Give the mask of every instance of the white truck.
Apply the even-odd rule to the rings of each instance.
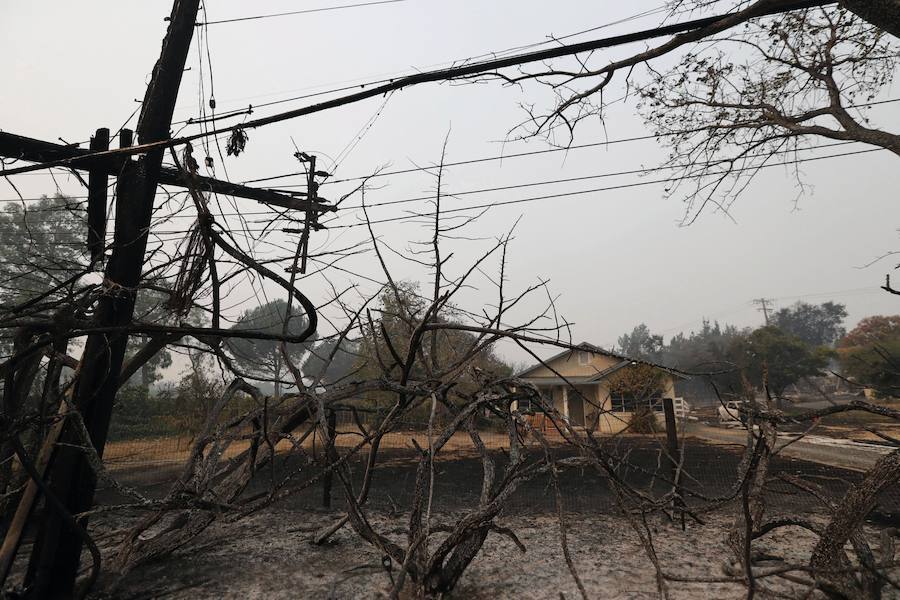
[[[718,415],[720,424],[733,425],[741,425],[745,420],[745,409],[742,401],[728,401],[718,407]]]

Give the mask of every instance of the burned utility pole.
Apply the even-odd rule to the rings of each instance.
[[[0,156],[38,163],[47,163],[60,160],[77,160],[79,165],[73,168],[89,171],[89,204],[90,240],[89,247],[95,268],[101,268],[106,236],[106,184],[109,176],[117,176],[133,169],[140,163],[132,161],[130,157],[111,155],[83,158],[94,152],[71,145],[63,145],[0,131]],[[189,185],[204,193],[212,193],[247,199],[286,209],[313,212],[310,222],[312,229],[319,229],[318,215],[337,210],[317,197],[312,200],[273,190],[254,188],[194,174]],[[21,496],[12,522],[0,547],[0,583],[5,581],[24,533],[24,526],[40,493],[37,482],[31,480]],[[58,420],[48,433],[39,454],[33,459],[37,475],[43,477],[62,430],[63,420]],[[162,166],[159,171],[158,184],[186,187],[183,175],[178,169]],[[133,145],[132,130],[124,129],[119,134],[119,148],[127,148]],[[120,233],[113,246],[114,250],[137,239],[133,233],[133,240]],[[95,428],[91,433],[92,442],[101,454],[103,446]],[[125,218],[130,209],[122,205],[123,197],[119,197],[118,212]],[[65,417],[68,404],[62,403],[59,416]],[[154,344],[147,342],[142,351],[153,351]],[[127,231],[125,226],[118,226],[117,232]],[[94,139],[102,138],[104,133],[98,133]]]
[[[667,441],[667,452],[670,469],[669,474],[674,489],[673,504],[673,516],[680,511],[682,531],[685,529],[685,520],[684,501],[680,481],[680,467],[682,459],[679,448],[677,425],[673,398],[664,398],[663,403]]]
[[[78,368],[77,381],[69,399],[60,404],[60,418],[45,438],[42,448],[33,461],[34,474],[20,498],[12,523],[0,546],[0,584],[5,580],[24,534],[24,526],[40,494],[48,490],[54,501],[37,533],[25,578],[25,593],[32,598],[67,598],[73,595],[84,533],[74,528],[71,516],[87,511],[92,505],[97,476],[85,458],[84,440],[70,423],[64,420],[71,405],[77,410],[98,456],[102,457],[114,402],[121,380],[128,334],[121,330],[132,323],[136,294],[143,269],[157,185],[189,186],[199,192],[244,198],[290,210],[311,211],[307,231],[319,229],[318,216],[336,209],[314,194],[312,198],[268,189],[259,189],[194,174],[187,183],[180,169],[162,166],[164,144],[153,148],[134,161],[128,153],[106,152],[110,138],[108,129],[98,129],[88,150],[0,131],[0,156],[47,165],[63,162],[75,169],[88,172],[88,247],[93,267],[105,271],[102,290],[94,312],[93,328],[107,332],[89,334]],[[199,0],[175,0],[162,50],[146,92],[137,129],[138,145],[169,140],[171,120],[198,10]],[[103,270],[106,247],[107,184],[109,176],[116,176],[115,228],[110,254]],[[133,147],[132,130],[120,130],[118,148]],[[152,350],[152,340],[143,348]]]
[[[96,326],[109,329],[128,325],[132,321],[137,288],[141,276],[156,190],[160,177],[164,147],[149,151],[136,161],[125,162],[117,182],[117,206],[113,249],[104,272],[104,290],[94,316]],[[194,30],[200,0],[175,0],[161,51],[145,95],[137,128],[138,144],[163,141],[170,137],[171,120]],[[119,374],[122,368],[128,335],[121,333],[93,333],[87,339],[72,400],[83,420],[95,450],[102,457],[114,402]],[[59,511],[48,510],[34,545],[26,576],[26,586],[30,598],[67,598],[73,596],[83,542],[79,534]],[[83,443],[74,426],[65,429],[50,466],[49,487],[71,516],[90,510],[96,485],[96,476],[83,452],[76,447]]]
[[[90,169],[88,180],[88,208],[87,212],[88,220],[87,245],[90,256],[91,264],[95,266],[100,264],[104,252],[106,231],[107,190],[108,174],[101,169]],[[91,139],[89,148],[91,152],[105,151],[109,149],[110,133],[108,128],[99,128]]]
[[[0,156],[39,163],[48,163],[60,160],[68,160],[75,164],[74,169],[92,170],[112,176],[119,176],[129,159],[123,156],[87,157],[93,153],[88,150],[0,131]],[[192,175],[191,184],[200,192],[245,198],[266,204],[297,211],[313,210],[322,213],[336,210],[333,206],[328,206],[319,198],[312,202],[295,194],[267,189],[254,188],[230,182],[197,175]],[[163,165],[159,170],[158,184],[185,187],[184,176],[178,169]],[[129,148],[132,144],[132,132],[125,128],[119,135],[119,148]]]

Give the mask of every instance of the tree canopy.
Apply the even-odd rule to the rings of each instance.
[[[846,332],[843,326],[843,321],[848,316],[845,305],[828,301],[818,305],[811,304],[800,301],[789,307],[782,308],[775,312],[772,318],[771,323],[786,333],[795,336],[811,346],[834,345]]]
[[[775,396],[781,396],[789,386],[809,377],[820,375],[834,354],[827,346],[843,331],[841,324],[846,313],[843,305],[826,302],[819,306],[799,303],[778,312],[775,319],[779,324],[751,330],[704,320],[701,330],[676,334],[666,343],[662,336],[652,333],[645,324],[637,325],[631,332],[620,337],[619,348],[627,355],[659,362],[668,366],[704,376],[701,380],[687,383],[694,393],[713,394],[705,382],[708,377],[724,390],[739,393],[747,381],[757,390],[766,385]]]
[[[86,215],[81,204],[71,198],[60,195],[52,197],[44,196],[34,203],[8,203],[0,214],[0,255],[3,276],[0,285],[0,303],[7,305],[17,304],[47,292],[87,267],[89,260],[84,241],[86,229]]]
[[[796,336],[791,335],[774,326],[766,326],[755,330],[745,338],[737,340],[729,352],[734,363],[754,386],[759,387],[766,385],[775,396],[782,396],[787,387],[809,377],[818,376],[827,365],[831,352],[822,347],[812,347]]]
[[[290,373],[281,352],[281,342],[274,340],[238,338],[229,338],[227,345],[237,364],[244,370],[247,375],[275,383],[276,395],[280,395],[282,379]],[[243,313],[231,329],[281,335],[285,330],[285,322],[288,321],[286,330],[288,335],[297,335],[304,331],[307,325],[305,316],[293,314],[287,319],[287,302],[279,299],[258,306]],[[289,358],[294,365],[301,369],[304,357],[313,345],[314,338],[302,344],[286,344],[286,350]]]
[[[618,338],[618,349],[625,355],[629,357],[642,359],[652,361],[659,361],[663,351],[664,345],[663,336],[651,334],[649,328],[646,324],[642,323],[633,328],[632,332],[624,334]]]
[[[394,356],[406,358],[414,332],[427,307],[427,302],[418,292],[418,285],[410,282],[399,282],[394,289],[385,289],[379,297],[378,316],[360,340],[356,366],[362,373],[379,373],[381,363],[393,370],[399,368]],[[476,390],[474,369],[501,375],[509,375],[513,370],[495,354],[492,347],[477,345],[475,336],[471,333],[450,328],[430,330],[424,333],[421,349],[410,372],[410,377],[414,379],[427,379],[432,373],[455,369],[458,364],[467,363],[472,367],[458,374],[458,390]],[[432,322],[454,323],[453,310],[449,307],[445,313],[430,317]]]
[[[9,203],[0,214],[0,260],[3,276],[0,280],[0,305],[13,306],[44,295],[44,302],[59,302],[78,286],[77,275],[89,273],[90,261],[85,242],[87,220],[83,202],[58,194],[52,197],[44,195],[34,203]],[[162,307],[167,295],[145,286],[138,291],[135,312],[136,320],[153,323],[165,323],[169,317],[169,311]],[[139,382],[144,391],[162,376],[159,372],[172,364],[170,352],[161,348],[125,383],[132,386]],[[147,340],[143,337],[134,337],[129,341],[126,358],[133,356]],[[0,333],[0,353],[9,346]]]
[[[747,332],[729,324],[722,326],[718,321],[712,322],[704,319],[700,331],[692,331],[688,334],[679,333],[672,337],[665,349],[662,361],[669,366],[692,372],[705,372],[721,370],[728,359],[728,351],[735,341],[745,336]]]
[[[863,346],[885,341],[894,337],[900,336],[900,315],[885,316],[881,315],[875,315],[863,319],[839,341],[839,347],[844,348]]]
[[[900,314],[890,316],[874,316],[864,319],[840,341],[838,352],[843,373],[861,385],[875,388],[885,395],[900,395]]]

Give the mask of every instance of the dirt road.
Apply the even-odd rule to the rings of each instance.
[[[791,433],[779,438],[778,446],[784,456],[861,472],[868,470],[879,458],[891,450],[887,447],[881,447],[874,444],[861,444],[850,441],[820,436],[808,436],[801,440],[795,442],[796,436]],[[731,428],[711,426],[701,423],[689,423],[686,433],[716,444],[741,445],[746,444],[746,431],[741,428]]]

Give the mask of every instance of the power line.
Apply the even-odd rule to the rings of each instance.
[[[444,168],[501,160],[510,159],[595,147],[655,139],[657,135],[645,135],[606,141],[574,145],[564,148],[551,148],[486,157],[443,163]],[[393,175],[412,173],[431,170],[437,167],[415,167],[390,171],[383,171],[365,176],[359,176],[327,181],[324,185],[359,181]],[[300,171],[291,173],[248,180],[242,184],[255,183],[300,175]],[[289,185],[277,186],[282,188],[297,187]]]
[[[723,160],[700,162],[689,165],[677,165],[654,167],[556,179],[463,191],[459,192],[447,193],[446,196],[451,197],[532,187],[544,185],[549,185],[628,175],[641,175],[659,171],[674,170],[691,167],[715,166],[729,161]],[[424,200],[432,200],[434,195],[387,201],[366,205],[366,208],[407,203]],[[783,150],[774,152],[752,155],[748,155],[744,158],[757,158],[779,154],[792,154],[800,150]],[[805,158],[797,161],[802,162],[838,156],[843,156],[854,153],[839,153],[839,154]],[[840,146],[856,143],[857,142],[836,142],[836,143],[817,146],[808,150]],[[364,207],[360,205],[343,206],[344,210],[356,209]],[[778,166],[793,163],[787,162],[779,162],[769,166]],[[739,172],[745,170],[744,166],[730,171]],[[882,150],[878,148],[865,150],[865,152]]]
[[[674,178],[668,178],[617,185],[527,198],[518,199],[465,207],[441,210],[441,214],[457,213],[469,210],[484,209],[500,206],[531,202],[549,199],[575,196],[590,193],[608,191],[674,182],[702,177],[704,175],[692,175]],[[863,150],[782,162],[751,167],[745,167],[730,171],[735,172],[749,170],[756,170],[827,159],[866,153],[883,151],[882,147]],[[369,221],[374,224],[436,216],[434,212],[430,212]],[[329,229],[346,228],[361,226],[367,223],[360,223],[330,226]],[[380,203],[374,203],[365,207],[368,208],[383,205]],[[387,203],[393,204],[400,201],[388,201]],[[325,221],[325,225],[331,221]]]
[[[385,84],[315,104],[251,120],[238,124],[200,133],[103,152],[89,153],[80,156],[0,171],[0,175],[9,175],[63,165],[69,165],[93,158],[140,154],[155,149],[182,145],[195,140],[238,130],[257,128],[347,105],[405,88],[430,82],[445,81],[487,73],[514,66],[570,56],[592,51],[700,29],[741,14],[737,11],[600,39],[560,46],[554,48],[526,53],[449,68],[423,72],[397,79]],[[754,14],[752,18],[832,4],[837,0],[803,0],[783,6],[778,5]]]
[[[833,296],[852,295],[861,293],[882,292],[882,288],[877,286],[866,286],[864,287],[822,292],[818,292],[789,296],[778,297],[771,299],[775,301],[784,300],[795,300],[827,296]]]
[[[204,26],[220,24],[272,18],[286,16],[324,12],[381,5],[393,4],[408,1],[406,0],[375,0],[377,1],[308,9],[278,13],[265,14],[203,22],[197,22],[196,26]]]
[[[671,133],[655,134],[580,144],[563,147],[558,147],[470,159],[444,163],[443,168],[498,161],[573,150],[649,140],[704,131],[707,128],[699,128],[695,130],[685,130]],[[436,169],[432,167],[414,167],[389,171],[382,171],[367,175],[350,177],[342,179],[334,179],[327,181],[322,185],[331,185],[339,183],[353,182],[393,175],[398,175],[421,172]],[[243,181],[242,184],[256,183],[278,179],[303,175],[302,171],[259,178]],[[891,98],[884,100],[847,106],[844,108],[858,108],[900,102],[900,98]],[[303,187],[299,185],[282,185],[277,188]]]
[[[641,174],[692,167],[716,166],[730,161],[722,159],[720,160],[693,163],[689,165],[684,164],[644,168],[548,180],[458,192],[450,193],[446,195],[452,197],[484,192],[503,191],[522,188],[580,181],[626,175]],[[749,159],[781,154],[790,154],[802,151],[828,148],[857,143],[853,141],[845,141],[815,146],[810,148],[791,150],[783,150],[760,154],[748,155],[742,158]],[[433,199],[433,195],[389,201],[367,205],[367,207],[406,203],[414,201]],[[358,208],[362,208],[362,205],[343,206],[343,210]],[[817,157],[811,157],[803,160],[812,160]],[[775,166],[788,163],[776,163]],[[844,154],[826,156],[840,156]],[[734,169],[735,172],[743,169]]]
[[[595,50],[607,48],[702,28],[739,14],[738,11],[639,31],[570,45],[561,45],[556,48],[478,62],[472,64],[418,73],[394,80],[386,84],[318,104],[257,119],[241,124],[240,128],[254,128],[302,116],[359,101],[414,85],[468,76],[518,65],[558,58]],[[833,4],[835,0],[804,0],[766,11],[755,16],[762,16]],[[212,132],[231,131],[238,126]],[[186,142],[195,138],[188,135]]]
[[[431,69],[462,64],[485,58],[503,56],[513,52],[534,48],[553,43],[558,43],[562,40],[597,31],[669,10],[663,5],[653,9],[647,10],[624,18],[587,29],[560,36],[553,36],[549,39],[495,51],[486,52],[464,58],[430,64],[417,69],[407,69],[390,73],[386,75],[374,75],[380,79],[363,78],[338,82],[345,85],[324,90],[257,104],[251,104],[246,108],[236,108],[219,115],[217,119],[229,118],[243,114],[252,114],[253,110],[310,98],[389,82],[398,77],[419,72],[423,69]],[[172,124],[193,124],[205,121],[203,117],[196,118],[192,117],[187,119],[175,122]],[[276,95],[280,92],[247,97],[239,100],[250,100],[261,97]],[[315,89],[323,86],[310,86],[297,91]]]
[[[691,133],[687,130],[670,134],[648,135],[571,145],[567,147],[556,147],[537,150],[483,157],[443,163],[443,168],[469,165],[495,161],[509,160],[545,154],[642,141],[652,140],[664,136]],[[359,181],[394,175],[398,175],[428,171],[437,167],[414,167],[389,171],[383,171],[367,175],[330,180],[320,185],[327,185]],[[305,175],[304,171],[252,179],[243,181],[242,185],[301,175]],[[862,104],[849,106],[850,108],[900,102],[900,97]],[[801,150],[806,150],[831,147],[859,142],[851,141],[844,141],[828,144],[822,144]],[[0,202],[40,201],[44,197],[31,197],[27,198],[16,198],[0,199]],[[278,186],[272,190],[305,187],[305,183]],[[87,195],[71,195],[65,194],[66,198],[84,200]],[[17,175],[47,175],[47,172],[31,172]],[[657,168],[648,168],[640,171],[651,171]],[[164,191],[158,191],[156,195],[165,195]]]
[[[728,161],[719,160],[689,165],[678,165],[619,171],[567,178],[555,179],[469,190],[445,194],[451,197],[510,190],[603,178],[647,173],[684,168],[688,166],[697,167],[718,165]],[[867,148],[862,150],[802,158],[759,166],[734,168],[729,172],[740,172],[808,162],[880,151],[883,148]],[[819,145],[809,148],[793,150],[785,150],[746,156],[747,159],[779,154],[791,154],[796,152],[843,146],[859,142],[845,141]],[[364,208],[371,208],[431,200],[434,195],[428,195],[366,204]],[[271,216],[273,211],[259,211],[245,212],[237,212],[219,213],[214,216],[228,217]],[[627,184],[623,187],[628,187],[702,177],[701,173],[687,176]],[[173,214],[160,218],[167,219],[196,219],[195,215],[185,215]],[[363,209],[362,204],[345,206],[345,210]],[[18,202],[20,199],[0,199],[0,202]],[[598,192],[611,188],[597,188]],[[40,198],[28,198],[27,200],[40,200]],[[51,210],[63,210],[62,206]],[[558,197],[557,194],[545,197]],[[586,192],[572,192],[576,194]]]
[[[494,207],[576,196],[592,193],[610,191],[696,179],[711,175],[694,174],[691,175],[658,179],[560,193],[488,203],[442,210],[441,215],[453,214],[472,210],[489,209]],[[883,151],[883,148],[871,148],[862,150],[785,161],[757,166],[745,167],[730,170],[729,172],[739,172],[764,169],[829,159]],[[436,216],[434,212],[409,214],[369,221],[370,224],[376,224],[417,219]],[[432,196],[421,197],[365,204],[365,209],[426,200],[432,200]],[[473,190],[447,195],[452,196],[519,188],[542,184],[542,181],[499,188],[487,188],[480,190]],[[322,223],[328,229],[345,229],[366,225],[366,222],[327,226],[327,224],[341,217],[336,217]],[[263,228],[246,228],[242,231],[249,233],[260,233],[284,228],[277,226],[268,226]],[[167,231],[155,231],[154,235],[170,235],[187,233],[191,230],[171,230]],[[190,215],[171,215],[163,219],[184,218],[197,218]],[[223,213],[219,216],[243,216],[243,213]],[[597,175],[597,177],[613,176],[618,173]],[[348,209],[362,209],[362,205],[348,207]],[[628,174],[628,171],[617,174]]]

